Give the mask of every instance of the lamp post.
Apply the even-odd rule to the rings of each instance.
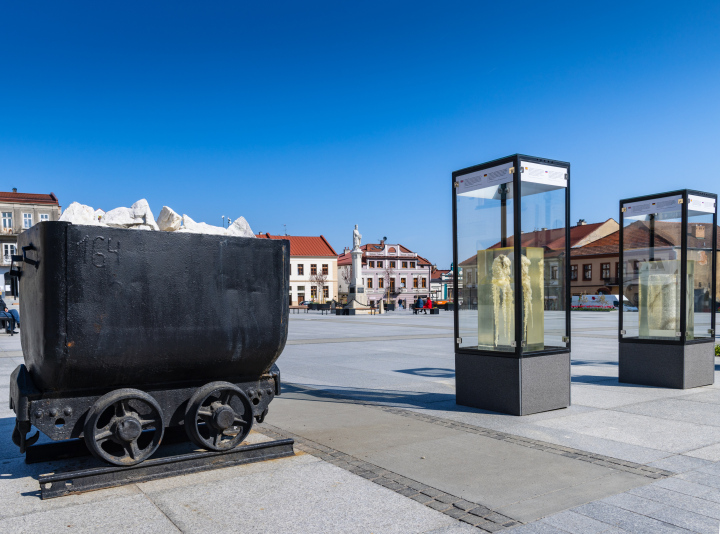
[[[223,214],[222,218],[223,224],[223,228],[225,228],[225,217]]]

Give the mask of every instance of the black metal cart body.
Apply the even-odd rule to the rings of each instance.
[[[82,437],[95,455],[115,465],[133,465],[149,457],[159,444],[165,427],[185,426],[188,436],[198,445],[211,450],[228,450],[238,445],[251,429],[253,419],[263,420],[271,400],[280,393],[280,373],[275,363],[286,343],[288,320],[289,242],[285,241],[75,225],[62,222],[42,222],[18,236],[22,256],[15,257],[20,288],[21,339],[25,363],[13,372],[10,385],[10,406],[18,418],[13,438],[23,451],[38,438],[26,436],[33,426],[55,441]]]

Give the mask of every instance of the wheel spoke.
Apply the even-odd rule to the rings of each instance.
[[[226,405],[229,405],[230,398],[231,398],[234,392],[230,390],[225,390],[221,395],[221,402]]]
[[[126,411],[125,400],[121,400],[116,403],[115,404],[115,416],[119,418],[119,417],[123,417],[126,415]]]
[[[210,409],[204,408],[199,410],[198,411],[198,416],[205,418],[207,417],[208,418],[212,417],[212,413]]]
[[[130,457],[135,461],[140,455],[140,451],[137,444],[137,440],[134,440],[124,446],[125,450]]]
[[[218,432],[214,437],[214,438],[213,442],[216,447],[220,446],[220,445],[222,441],[223,434],[222,432]]]
[[[138,419],[139,423],[144,427],[152,424],[157,425],[158,421],[155,419]]]
[[[240,417],[236,416],[234,419],[234,423],[238,424],[247,425],[247,422]]]
[[[99,443],[100,443],[106,440],[112,436],[113,434],[114,433],[109,430],[105,430],[98,433],[94,436],[95,441]]]

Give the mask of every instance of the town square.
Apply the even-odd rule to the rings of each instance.
[[[716,322],[720,310],[717,151],[720,4],[715,2],[606,4],[331,2],[102,4],[76,0],[66,3],[7,3],[0,7],[3,82],[0,89],[0,389],[7,402],[0,409],[0,533],[477,533],[547,534],[626,533],[720,533],[720,352]]]

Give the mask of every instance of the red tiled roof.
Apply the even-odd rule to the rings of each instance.
[[[522,234],[522,246],[542,246],[552,250],[558,250],[564,248],[565,244],[565,228],[545,230],[539,230]],[[574,247],[579,242],[609,221],[602,221],[604,222],[572,226],[570,229],[570,247]],[[508,246],[512,246],[514,242],[514,235],[508,238]],[[501,243],[497,243],[489,248],[499,248]]]
[[[256,237],[260,238],[280,240],[285,239],[290,241],[290,256],[337,256],[336,252],[323,236],[290,236],[270,235],[268,232],[263,234],[258,234]]]
[[[46,194],[19,193],[11,192],[0,192],[0,202],[39,204],[52,204],[57,205],[60,203],[54,193]]]
[[[431,279],[433,280],[437,279],[441,279],[443,275],[447,274],[451,272],[452,271],[448,269],[446,270],[440,269],[436,269],[431,272]]]

